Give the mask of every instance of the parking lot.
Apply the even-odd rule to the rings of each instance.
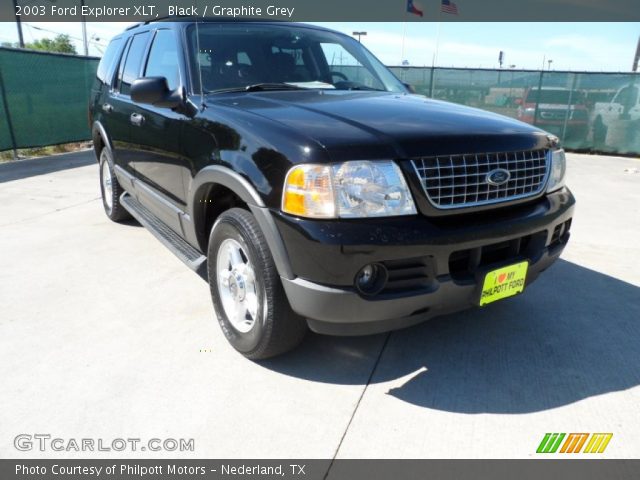
[[[407,330],[361,338],[334,338],[310,334],[298,351],[269,361],[253,364],[229,347],[214,319],[208,286],[136,222],[118,226],[105,217],[99,197],[98,169],[90,151],[0,165],[0,456],[6,458],[167,457],[165,452],[20,452],[13,447],[15,435],[43,433],[62,438],[194,438],[195,451],[170,453],[175,458],[531,458],[546,432],[613,432],[613,437],[605,453],[587,457],[638,458],[640,391],[640,160],[569,154],[568,182],[578,201],[569,246],[560,260],[522,295],[482,309],[440,318]]]

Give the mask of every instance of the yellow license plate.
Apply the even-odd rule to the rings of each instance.
[[[486,305],[493,302],[516,295],[524,290],[526,277],[528,266],[528,261],[519,263],[503,267],[489,272],[485,275],[480,300],[480,306]]]

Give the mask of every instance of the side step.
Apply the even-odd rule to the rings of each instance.
[[[193,271],[206,280],[207,274],[206,256],[202,255],[199,251],[189,244],[145,207],[137,200],[128,193],[124,193],[121,197],[120,202],[125,209],[143,226],[148,230]]]

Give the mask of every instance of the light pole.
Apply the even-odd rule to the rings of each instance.
[[[354,31],[353,34],[353,36],[357,36],[357,37],[359,44],[361,41],[361,37],[367,35],[367,32],[365,31]]]
[[[18,32],[19,42],[20,49],[25,47],[22,28],[20,17],[17,13],[17,5],[18,0],[13,0],[17,28]],[[88,57],[88,44],[85,15],[82,15],[82,34],[84,51],[84,55]],[[85,6],[84,0],[80,0],[80,4],[82,8]],[[56,0],[47,0],[51,3],[55,3]]]
[[[88,48],[87,32],[86,27],[86,20],[84,15],[81,15],[82,19],[82,35],[83,39],[84,55],[87,56],[89,55]],[[85,5],[84,0],[80,0],[81,8],[83,11]]]
[[[18,30],[19,44],[20,48],[24,48],[24,41],[21,22],[20,17],[17,13],[18,9],[17,6],[17,0],[13,0],[15,16],[17,29]]]
[[[547,60],[548,64],[548,70],[551,70],[551,66],[553,62],[552,58]]]

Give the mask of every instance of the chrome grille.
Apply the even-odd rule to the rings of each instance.
[[[549,169],[549,151],[544,149],[539,150],[478,154],[451,155],[419,158],[412,161],[428,199],[436,208],[449,209],[477,206],[526,198],[539,194],[545,186]],[[487,183],[488,174],[497,169],[503,169],[508,171],[510,175],[509,180],[499,186]]]

